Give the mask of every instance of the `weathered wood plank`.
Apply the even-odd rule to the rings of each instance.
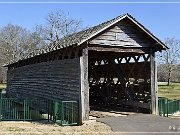
[[[150,60],[151,75],[151,108],[152,114],[156,114],[157,112],[156,111],[158,106],[156,106],[157,103],[155,102],[158,102],[156,97],[157,97],[157,95],[155,85],[155,80],[156,82],[155,75],[155,51],[154,53],[153,49],[151,49]]]
[[[94,44],[105,45],[112,46],[127,47],[125,46],[132,47],[147,47],[150,45],[148,44],[142,43],[138,43],[134,41],[130,42],[125,40],[107,40],[101,39],[103,40],[96,39],[92,41],[91,40],[90,44]]]
[[[156,108],[156,115],[159,115],[158,102],[158,86],[157,81],[158,83],[157,74],[157,65],[155,60],[155,73],[154,71],[155,75],[154,74],[155,78],[155,83],[154,81],[155,85],[155,94]]]
[[[91,44],[96,44],[112,46],[119,46],[142,47],[149,47],[153,44],[151,40],[141,31],[137,30],[133,25],[129,25],[122,22],[121,22],[112,28],[106,31],[100,35],[96,37],[89,42]]]
[[[8,83],[7,92],[8,96],[12,97],[25,98],[37,98],[41,99],[58,100],[79,100],[80,84],[80,61],[79,57],[74,59],[58,60],[29,65],[13,69],[8,71]]]
[[[104,47],[98,46],[100,47],[89,47],[88,50],[93,51],[109,52],[117,52],[132,53],[138,53],[143,54],[146,52],[142,49],[134,48],[129,49],[131,48],[114,48],[116,47],[112,48],[114,47],[110,48]]]
[[[82,120],[86,120],[89,119],[89,110],[90,112],[89,103],[89,89],[88,74],[88,49],[86,48],[84,49],[83,49],[82,53],[82,57],[80,57],[80,61],[81,73],[81,109],[79,109],[83,112],[80,112]]]

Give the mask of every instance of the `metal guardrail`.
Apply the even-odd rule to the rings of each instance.
[[[158,104],[159,114],[160,116],[164,116],[164,118],[167,114],[168,110],[167,105],[168,99],[164,97],[159,97],[158,100]]]
[[[178,111],[180,111],[180,99],[176,100],[168,100],[167,98],[163,97],[159,97],[158,101],[159,113],[160,116],[168,117],[168,116],[173,114],[177,112]]]
[[[54,121],[59,124],[64,126],[67,125],[79,125],[79,115],[78,102],[76,101],[55,101],[54,104]]]
[[[78,102],[76,101],[58,101],[42,100],[32,99],[34,100],[24,99],[4,98],[0,98],[0,121],[11,121],[11,120],[15,121],[24,120],[22,121],[37,120],[44,120],[44,119],[53,121],[58,124],[61,125],[65,126],[66,125],[79,125],[79,115]]]
[[[180,100],[174,100],[172,101],[168,101],[168,114],[172,114],[178,111],[180,111]]]
[[[50,114],[48,110],[48,113],[45,115],[44,116],[45,112],[43,112],[41,108],[35,108],[34,103],[39,104],[40,107],[42,103],[44,104],[44,102],[41,102],[41,100],[30,100],[26,99],[24,100],[20,99],[8,98],[1,98],[0,101],[0,120],[3,121],[11,121],[11,120],[15,121],[24,120],[22,121],[35,120],[40,120],[44,119],[51,120],[49,116]],[[50,106],[50,102],[45,102],[47,106]]]

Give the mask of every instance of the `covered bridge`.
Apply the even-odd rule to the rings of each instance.
[[[7,82],[7,96],[21,98],[33,98],[55,100],[75,100],[79,102],[79,115],[82,121],[88,119],[89,114],[91,107],[120,108],[130,108],[135,111],[139,110],[145,112],[156,114],[158,105],[157,88],[157,74],[155,66],[155,52],[164,50],[167,48],[164,44],[137,21],[130,14],[124,14],[111,20],[63,38],[51,44],[48,48],[32,52],[32,53],[25,57],[7,64],[8,69]]]

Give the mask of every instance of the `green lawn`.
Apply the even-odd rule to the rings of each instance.
[[[6,87],[6,84],[0,84],[0,91],[2,89],[3,91]]]
[[[171,83],[170,86],[165,85],[168,83],[160,83],[162,82],[158,83],[158,95],[164,97],[166,97],[170,99],[180,99],[180,83]]]

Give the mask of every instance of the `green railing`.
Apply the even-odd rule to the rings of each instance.
[[[159,115],[161,116],[165,116],[163,117],[167,116],[168,109],[167,106],[168,99],[164,97],[159,97],[158,102]]]
[[[53,121],[59,124],[60,125],[78,125],[79,123],[79,115],[78,102],[76,101],[59,101],[41,100],[35,99],[31,100],[27,99],[22,99],[4,98],[0,98],[0,121],[7,121],[11,120],[15,121],[24,120],[22,121],[36,120],[40,120],[44,119]]]
[[[180,111],[180,100],[171,100],[173,101],[168,101],[168,114],[172,114],[178,111]]]
[[[5,98],[6,94],[5,90],[4,89],[0,89],[0,98]]]
[[[167,98],[163,97],[159,97],[158,102],[159,111],[159,115],[162,116],[168,117],[168,116],[173,114],[178,111],[180,111],[180,99],[178,100],[168,100]]]
[[[79,123],[79,117],[78,106],[78,102],[76,101],[55,101],[54,104],[54,121],[59,124],[64,126],[65,125],[78,125]]]
[[[48,116],[51,114],[52,114],[51,108],[48,106],[51,106],[51,102],[45,102],[45,100],[31,100],[25,99],[27,100],[8,98],[1,98],[0,101],[0,119],[1,121],[8,120],[18,121],[21,120],[25,121],[30,120],[37,120],[44,119],[51,120],[51,117]],[[40,108],[45,104],[49,107],[49,110],[44,109]],[[39,109],[37,106],[34,106],[38,104],[39,105]]]

